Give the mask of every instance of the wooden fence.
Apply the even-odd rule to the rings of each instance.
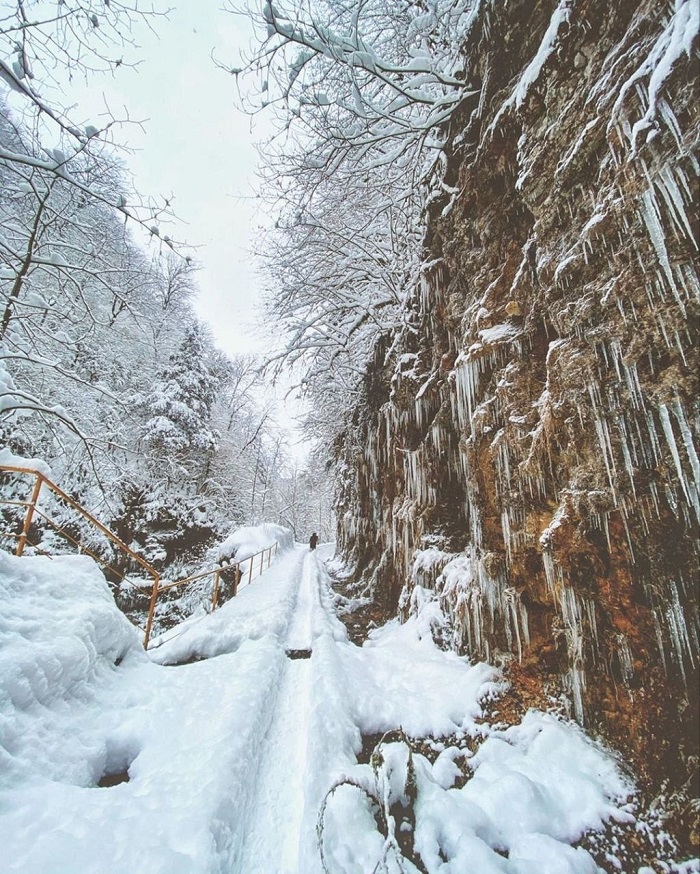
[[[28,498],[24,500],[5,498],[0,492],[0,506],[16,507],[25,512],[16,531],[8,530],[0,532],[3,536],[16,540],[15,555],[22,556],[27,546],[32,547],[36,553],[52,556],[38,544],[31,541],[32,525],[45,524],[73,546],[79,553],[89,555],[119,581],[128,580],[128,574],[115,567],[93,550],[87,547],[63,524],[53,519],[45,507],[40,506],[42,490],[46,490],[101,534],[128,560],[140,567],[151,580],[147,587],[150,591],[149,610],[144,635],[144,647],[148,649],[157,600],[161,593],[179,586],[187,585],[210,576],[213,576],[212,610],[217,608],[222,577],[226,579],[230,574],[232,583],[232,597],[236,594],[242,578],[246,575],[249,583],[263,572],[266,558],[268,568],[279,547],[278,541],[252,555],[239,558],[235,561],[218,565],[202,572],[175,581],[162,584],[159,572],[145,559],[127,545],[80,504],[40,471],[18,466],[0,465],[0,473],[13,474],[33,478]],[[140,590],[145,587],[132,581]]]
[[[248,585],[255,578],[263,573],[265,566],[269,567],[273,556],[277,553],[279,546],[277,541],[271,545],[251,555],[239,558],[235,561],[229,561],[193,575],[171,582],[167,582],[159,585],[157,594],[182,586],[188,585],[210,576],[214,577],[211,606],[212,610],[217,609],[222,579],[230,581],[232,585],[230,597],[236,596],[241,582],[246,578]],[[147,627],[147,636],[145,644],[147,648],[152,624],[152,614],[149,614],[149,623]]]

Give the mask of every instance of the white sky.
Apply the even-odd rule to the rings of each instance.
[[[197,247],[196,256],[202,267],[196,279],[201,292],[195,307],[199,316],[210,324],[219,347],[230,354],[260,351],[260,342],[252,328],[255,304],[259,297],[258,284],[249,251],[258,221],[252,196],[257,155],[254,149],[250,118],[235,110],[235,79],[213,63],[212,52],[222,63],[236,65],[238,49],[247,47],[253,36],[252,23],[245,17],[221,11],[217,2],[179,1],[177,8],[155,22],[156,35],[144,28],[136,35],[140,50],[125,50],[124,57],[142,60],[136,69],[121,67],[114,77],[92,77],[88,87],[78,86],[68,99],[77,101],[77,116],[99,127],[97,116],[108,105],[113,115],[144,122],[143,129],[131,124],[116,132],[115,139],[135,150],[126,160],[141,195],[173,197],[173,210],[184,225],[163,229],[168,235]]]
[[[129,149],[123,157],[141,197],[171,198],[178,225],[161,225],[161,233],[192,246],[201,269],[196,278],[199,294],[194,306],[199,317],[210,325],[217,345],[229,355],[269,352],[273,331],[266,325],[267,337],[254,324],[261,286],[250,251],[264,217],[257,214],[260,202],[254,198],[255,170],[259,159],[253,142],[270,129],[261,115],[252,119],[235,108],[237,94],[235,78],[215,65],[212,55],[224,65],[239,66],[241,51],[245,52],[256,38],[250,18],[222,11],[218,0],[152,0],[157,9],[170,9],[168,16],[153,19],[154,32],[142,25],[133,35],[138,47],[124,47],[124,64],[112,75],[91,75],[88,83],[79,78],[67,85],[58,102],[73,106],[69,114],[74,122],[102,127],[111,118],[129,118],[133,123],[114,129],[114,142]],[[285,388],[277,391],[277,422],[289,432],[292,454],[301,462],[309,450],[294,424],[302,409],[296,394],[284,399]],[[118,47],[109,56],[119,57]],[[145,244],[159,245],[154,238]]]

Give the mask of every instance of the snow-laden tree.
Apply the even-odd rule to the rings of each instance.
[[[93,0],[70,0],[55,6],[42,2],[8,3],[0,23],[0,86],[8,89],[0,98],[0,352],[15,376],[13,392],[3,391],[3,416],[33,412],[32,425],[42,418],[47,436],[55,429],[69,429],[84,442],[83,450],[92,456],[97,445],[133,444],[123,426],[133,418],[120,395],[127,387],[121,354],[109,355],[123,343],[119,328],[160,331],[147,310],[157,311],[151,291],[164,272],[156,265],[150,265],[130,239],[129,228],[140,222],[166,251],[171,244],[156,224],[168,204],[144,203],[131,191],[111,140],[116,121],[112,117],[100,128],[76,122],[62,104],[65,82],[134,63],[132,31],[137,22],[149,22],[161,13],[129,2],[98,3]],[[71,397],[82,391],[91,401],[96,415],[87,430],[72,413]],[[119,408],[113,428],[102,421],[102,413]],[[148,367],[135,370],[149,381]],[[131,391],[139,391],[138,381],[131,380]],[[115,393],[111,376],[120,384]],[[188,258],[179,258],[188,269]]]
[[[134,243],[128,230],[108,207],[43,169],[0,160],[0,356],[14,376],[13,387],[2,389],[2,420],[16,419],[10,429],[17,441],[34,445],[34,452],[56,458],[58,444],[64,457],[59,469],[67,471],[83,460],[96,470],[96,452],[109,462],[118,446],[134,446],[137,430],[132,395],[151,385],[163,355],[153,355],[153,336],[163,315],[157,292],[164,280],[157,264],[149,261]],[[16,153],[32,149],[31,137],[9,112],[0,114],[0,143]],[[84,178],[119,191],[123,186],[123,173],[114,162],[107,177],[83,155]],[[117,472],[124,467],[122,459],[115,468]]]
[[[8,165],[43,171],[80,191],[85,198],[106,205],[124,218],[139,224],[159,236],[158,218],[168,211],[169,201],[146,200],[107,188],[101,184],[113,163],[113,132],[120,125],[130,121],[109,115],[97,125],[75,117],[75,109],[65,105],[65,84],[76,79],[88,80],[96,73],[117,73],[120,68],[135,65],[137,44],[134,34],[137,25],[152,27],[156,20],[166,14],[155,7],[125,0],[62,0],[56,5],[40,0],[17,0],[4,5],[0,22],[0,81],[11,97],[14,111],[21,114],[25,127],[32,132],[32,148],[16,151],[4,143],[0,145],[0,159]],[[91,179],[85,179],[79,170],[86,159],[98,170]]]
[[[267,239],[265,258],[270,291],[267,302],[268,310],[284,327],[286,342],[279,355],[281,362],[304,366],[303,380],[308,389],[317,384],[325,391],[337,386],[344,393],[353,391],[376,336],[398,325],[408,290],[416,280],[420,234],[411,193],[401,202],[371,188],[365,190],[349,177],[338,180],[319,180],[312,201],[301,208],[289,203]]]
[[[183,458],[194,452],[200,454],[214,451],[217,447],[218,435],[210,427],[211,410],[216,394],[217,380],[208,362],[210,347],[205,341],[201,327],[195,322],[186,331],[180,346],[172,355],[146,399],[146,405],[150,415],[145,424],[144,439],[157,456],[165,455],[170,461]]]
[[[444,184],[442,147],[447,124],[456,112],[476,111],[479,91],[464,75],[464,42],[470,28],[483,10],[474,0],[395,0],[351,0],[341,3],[330,0],[265,0],[261,9],[248,11],[264,28],[263,40],[252,56],[230,71],[247,82],[245,104],[251,112],[272,108],[278,119],[278,134],[265,146],[262,194],[270,201],[279,218],[262,247],[269,270],[268,312],[281,322],[286,338],[277,360],[299,366],[301,386],[313,397],[314,421],[327,423],[332,431],[342,427],[344,410],[356,392],[376,340],[401,326],[407,294],[417,285],[420,269],[419,256],[429,192]]]
[[[272,411],[270,403],[265,399],[264,381],[260,369],[260,362],[254,355],[242,355],[220,362],[217,368],[220,388],[212,412],[212,423],[219,434],[219,450],[212,457],[207,471],[206,488],[225,517],[231,521],[242,524],[249,519],[254,463],[256,448],[272,425]]]
[[[142,442],[145,412],[137,402],[151,390],[172,352],[182,342],[184,327],[194,321],[190,303],[194,288],[191,263],[177,255],[148,257],[134,242],[129,229],[109,206],[44,168],[0,158],[0,361],[9,378],[0,380],[0,427],[3,441],[21,454],[48,460],[59,483],[104,520],[113,522],[129,541],[136,532],[121,522],[136,519],[134,494],[148,495],[148,507],[141,501],[138,530],[148,532],[149,518],[159,516],[159,506],[178,502],[167,490],[167,477],[162,483],[153,475],[149,449]],[[117,192],[125,189],[123,172],[117,161],[97,165],[86,153],[75,160],[87,185]],[[0,118],[0,145],[13,154],[30,153],[36,145],[32,135],[4,105]],[[205,466],[207,451],[198,466]]]
[[[280,522],[292,530],[296,540],[304,541],[315,531],[322,542],[333,539],[335,532],[335,520],[333,510],[333,491],[330,470],[331,465],[323,449],[317,447],[303,465],[293,461],[288,465],[279,487],[279,506],[278,513]]]
[[[323,168],[328,174],[369,153],[374,161],[391,168],[416,166],[418,156],[427,150],[435,158],[440,147],[442,127],[458,107],[479,93],[464,76],[464,37],[481,11],[481,3],[470,0],[393,0],[352,0],[340,3],[330,0],[264,0],[261,11],[249,8],[249,14],[265,27],[264,41],[255,53],[231,71],[237,75],[254,71],[258,84],[257,94],[247,100],[251,110],[271,105],[281,110],[285,128],[295,131],[301,126],[307,137],[303,147],[307,159],[298,169]]]

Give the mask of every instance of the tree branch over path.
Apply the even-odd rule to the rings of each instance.
[[[278,220],[259,246],[268,284],[266,316],[285,337],[269,360],[275,371],[289,364],[300,374],[299,386],[312,399],[335,397],[337,425],[344,420],[344,407],[365,374],[377,339],[402,329],[407,317],[406,303],[419,282],[426,210],[431,192],[441,185],[445,164],[442,148],[454,112],[478,103],[479,90],[466,77],[465,43],[470,30],[483,13],[481,0],[343,0],[264,0],[261,8],[229,6],[232,12],[249,15],[261,28],[261,40],[250,56],[225,68],[242,84],[239,103],[250,114],[265,112],[276,120],[276,133],[264,144],[261,195]]]

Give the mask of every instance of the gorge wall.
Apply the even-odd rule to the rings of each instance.
[[[408,304],[405,326],[379,343],[350,427],[337,442],[340,472],[338,507],[339,547],[387,609],[405,612],[421,597],[439,597],[451,620],[451,645],[465,653],[504,665],[526,702],[537,704],[542,695],[564,695],[572,716],[628,755],[642,779],[692,793],[697,758],[699,466],[697,452],[698,295],[697,190],[698,163],[697,4],[692,2],[484,0],[465,46],[465,64],[480,93],[452,125],[446,147],[447,171],[430,208],[422,280]]]

